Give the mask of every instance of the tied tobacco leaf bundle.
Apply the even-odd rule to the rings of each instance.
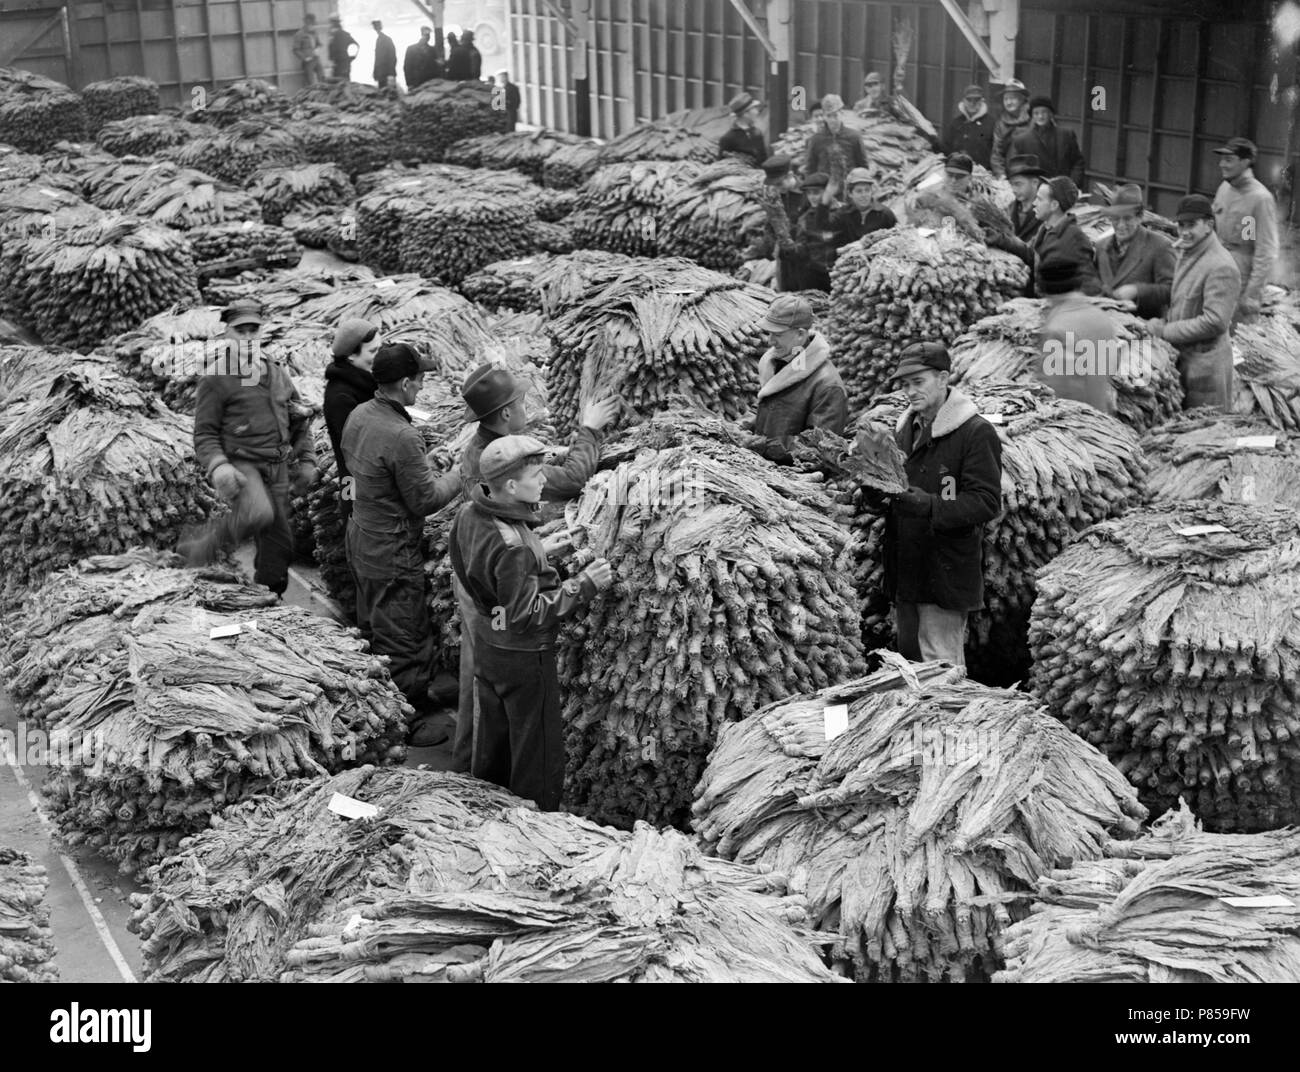
[[[0,846],[0,982],[23,983],[57,982],[59,973],[54,961],[55,950],[50,922],[50,911],[45,902],[48,885],[47,870],[26,853],[6,846]]]

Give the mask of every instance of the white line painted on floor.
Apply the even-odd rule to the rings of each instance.
[[[293,567],[289,567],[288,572],[289,577],[301,586],[312,600],[322,604],[337,620],[346,621],[346,616],[337,602],[317,590],[303,574]]]
[[[80,898],[103,944],[125,982],[134,984],[137,980],[114,938],[105,919],[96,904],[75,862],[65,854],[55,849],[56,853]],[[21,767],[9,748],[5,747],[3,751],[4,758],[50,838],[51,845],[57,845],[57,831],[41,805],[39,799]]]

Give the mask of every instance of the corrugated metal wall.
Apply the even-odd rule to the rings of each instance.
[[[292,55],[292,40],[306,10],[316,14],[323,45],[327,20],[332,7],[330,0],[296,0],[290,3],[267,0],[104,0],[55,5],[39,0],[0,0],[0,61],[30,69],[77,87],[115,75],[145,74],[159,83],[164,103],[177,103],[196,86],[207,87],[245,77],[266,78],[290,93],[303,85],[299,65]]]
[[[1260,178],[1273,183],[1299,147],[1292,144],[1297,66],[1294,48],[1271,49],[1266,5],[1253,0],[1175,4],[1089,0],[1087,15],[1067,0],[1024,0],[1021,11],[1016,73],[1034,93],[1054,96],[1060,123],[1078,132],[1091,180],[1136,181],[1150,188],[1153,207],[1167,214],[1188,189],[1211,193],[1220,181],[1212,148],[1234,134],[1250,134],[1261,148]],[[595,0],[597,61],[593,64],[594,132],[603,138],[677,108],[721,104],[742,87],[757,92],[764,88],[766,54],[727,0]],[[942,130],[970,80],[989,83],[982,63],[938,2],[887,3],[876,0],[795,0],[791,84],[807,88],[809,100],[834,91],[851,103],[859,96],[863,74],[874,68],[890,79],[894,70],[892,32],[898,18],[910,19],[916,33],[903,74],[906,95]],[[573,113],[569,49],[563,28],[539,0],[511,0],[511,34],[532,121],[569,130]],[[762,2],[750,0],[751,9],[762,13]]]

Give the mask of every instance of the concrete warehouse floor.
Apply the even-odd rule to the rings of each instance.
[[[144,972],[138,937],[126,929],[131,912],[128,896],[144,888],[118,872],[114,864],[87,850],[61,847],[54,828],[36,806],[44,801],[39,790],[46,774],[43,767],[5,763],[0,771],[0,843],[29,853],[47,869],[49,881],[46,903],[49,908],[60,981],[72,983],[142,981]],[[333,613],[316,570],[295,566],[284,601],[328,616]],[[406,766],[443,770],[450,769],[450,742],[437,748],[409,750]],[[0,729],[16,736],[18,717],[10,696],[0,689]],[[252,575],[252,544],[244,546],[237,557]]]

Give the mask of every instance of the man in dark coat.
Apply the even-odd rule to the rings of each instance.
[[[870,170],[859,168],[850,172],[846,181],[850,203],[836,210],[832,215],[832,221],[836,231],[835,245],[841,247],[876,231],[890,228],[898,224],[894,213],[876,198],[874,182]]]
[[[1001,96],[1001,110],[994,127],[990,169],[996,177],[1007,177],[1010,146],[1013,137],[1027,128],[1030,121],[1028,106],[1029,94],[1024,84],[1013,78],[1003,84]]]
[[[467,499],[482,480],[480,465],[482,455],[493,442],[524,432],[528,421],[524,406],[528,385],[517,382],[508,370],[487,363],[470,374],[461,390],[467,404],[466,419],[479,422],[476,433],[463,450],[459,469]],[[576,498],[597,470],[603,431],[616,416],[621,402],[613,396],[588,403],[582,414],[582,424],[574,434],[566,457],[562,464],[542,465],[545,483],[542,499],[558,502]],[[454,586],[461,615],[461,636],[458,713],[451,769],[460,772],[470,772],[476,716],[474,704],[474,661],[475,611],[473,603],[457,581]]]
[[[964,667],[964,634],[968,613],[983,608],[983,527],[1001,512],[1001,443],[995,430],[970,399],[948,385],[951,362],[946,349],[938,343],[917,343],[904,349],[892,379],[908,397],[909,407],[896,422],[895,439],[906,456],[905,466],[910,485],[908,492],[875,502],[887,517],[883,547],[885,592],[894,604],[899,651],[910,660],[941,660]]]
[[[734,117],[733,125],[720,139],[719,148],[722,155],[733,155],[754,167],[759,168],[768,157],[767,148],[762,134],[755,125],[762,103],[746,92],[742,92],[731,100],[728,106]]]
[[[538,510],[546,479],[543,466],[545,445],[530,436],[509,435],[496,440],[481,453],[479,483],[452,523],[449,552],[456,579],[473,604],[477,663],[473,682],[480,715],[473,746],[472,769],[474,776],[505,787],[518,796],[535,801],[541,811],[557,811],[561,801],[566,758],[555,644],[560,624],[582,611],[596,594],[612,585],[613,573],[607,560],[597,558],[577,577],[562,583],[533,527],[539,523]]]
[[[351,35],[341,27],[341,19],[337,16],[330,16],[331,30],[327,48],[331,62],[333,79],[349,81],[352,61],[359,52],[359,45]]]
[[[830,195],[838,196],[842,190],[845,177],[855,168],[868,166],[861,136],[845,126],[844,103],[838,95],[828,94],[822,99],[820,113],[824,128],[809,140],[804,169],[806,175],[821,173],[828,176]]]
[[[370,370],[381,344],[376,325],[359,318],[348,318],[342,322],[336,332],[332,348],[333,360],[325,371],[326,384],[323,403],[323,415],[334,455],[339,482],[340,510],[344,525],[351,515],[354,488],[341,447],[343,429],[350,414],[357,406],[375,397],[376,385]]]
[[[356,583],[358,622],[376,654],[388,656],[391,677],[416,712],[408,740],[414,747],[430,747],[448,739],[451,727],[440,725],[428,694],[435,652],[427,601],[427,585],[422,544],[424,520],[459,497],[462,487],[459,471],[438,475],[427,462],[423,438],[413,426],[406,407],[413,405],[423,385],[424,376],[435,364],[422,361],[409,345],[395,344],[381,348],[372,367],[377,396],[355,408],[344,426],[341,449],[354,482],[355,500],[346,535],[346,550]]]
[[[1190,195],[1181,200],[1175,218],[1179,228],[1178,255],[1171,291],[1171,302],[1167,320],[1158,319],[1148,322],[1155,334],[1174,345],[1179,351],[1178,363],[1185,394],[1184,409],[1211,405],[1231,413],[1233,398],[1233,360],[1229,331],[1241,291],[1241,276],[1237,264],[1216,236],[1212,202],[1202,195]]]
[[[1006,163],[1006,175],[1015,197],[1009,214],[1010,232],[986,228],[983,236],[988,246],[1017,254],[1032,267],[1032,245],[1042,224],[1034,209],[1038,187],[1045,176],[1034,155],[1012,156]],[[1032,278],[1026,290],[1032,292]]]
[[[979,85],[973,84],[966,88],[962,101],[946,132],[944,144],[947,153],[965,153],[974,163],[990,168],[995,121],[986,104],[983,91]]]
[[[397,70],[396,49],[393,40],[383,32],[381,20],[372,20],[372,27],[376,32],[375,58],[373,72],[374,79],[380,88],[386,88],[391,80],[395,83]]]
[[[1076,187],[1083,188],[1085,181],[1085,162],[1074,133],[1058,126],[1055,119],[1055,108],[1049,97],[1037,97],[1030,101],[1031,122],[1028,128],[1012,137],[1010,152],[1017,155],[1032,154],[1037,156],[1043,169],[1051,176],[1063,175],[1069,177]]]
[[[746,445],[774,461],[787,463],[791,460],[788,448],[791,440],[810,428],[821,428],[842,436],[847,424],[847,394],[841,378],[830,361],[830,346],[822,334],[815,331],[812,305],[800,295],[786,294],[776,297],[758,328],[768,334],[770,347],[759,360],[759,394],[751,430],[755,438]]]
[[[1142,225],[1144,203],[1141,188],[1135,184],[1124,184],[1117,189],[1110,204],[1100,210],[1111,219],[1114,233],[1099,240],[1094,254],[1104,296],[1135,303],[1139,316],[1148,318],[1161,316],[1169,302],[1175,262],[1175,248],[1169,238]]]
[[[290,521],[291,460],[298,460],[291,486],[296,493],[305,494],[316,478],[316,460],[309,422],[310,410],[304,405],[283,361],[263,351],[258,343],[263,318],[260,303],[240,300],[226,309],[222,317],[226,327],[225,363],[198,377],[193,437],[197,463],[221,498],[231,504],[231,511],[186,535],[177,550],[193,565],[207,564],[223,550],[236,546],[251,534],[256,541],[254,580],[281,596],[286,589],[294,548]]]
[[[782,292],[801,289],[802,271],[793,236],[795,225],[805,200],[798,191],[799,180],[792,170],[790,157],[779,154],[765,160],[762,165],[766,179],[757,196],[765,211],[765,225],[754,236],[744,255],[747,260],[771,258],[776,263],[773,289]]]
[[[813,173],[806,176],[801,184],[807,203],[795,224],[793,235],[801,280],[797,289],[831,291],[830,269],[835,259],[837,229],[832,217],[835,205],[830,197],[829,176],[824,173]]]
[[[500,105],[506,113],[508,131],[513,131],[517,128],[521,105],[521,94],[518,86],[511,81],[507,70],[499,70],[495,76],[495,94],[499,94],[499,98],[494,95],[494,107]]]
[[[477,81],[481,79],[482,56],[475,44],[475,38],[472,31],[467,30],[462,33],[461,44],[468,52],[469,60],[469,79]]]
[[[420,40],[407,48],[403,61],[403,72],[408,90],[413,91],[436,76],[438,61],[436,51],[431,43],[431,31],[427,26],[420,29]]]
[[[1095,296],[1101,293],[1101,282],[1096,269],[1092,244],[1068,210],[1078,201],[1078,191],[1071,180],[1062,175],[1039,183],[1033,208],[1041,224],[1031,244],[1026,244],[1007,236],[1003,237],[1001,248],[1020,256],[1032,269],[1028,293],[1032,296],[1041,296],[1043,292],[1037,279],[1038,267],[1047,260],[1066,260],[1078,264],[1081,280],[1081,288],[1086,295]]]

